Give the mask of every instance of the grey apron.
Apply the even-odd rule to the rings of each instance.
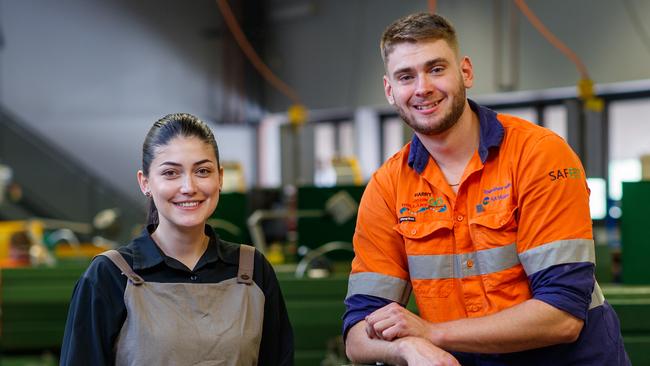
[[[262,331],[265,298],[263,292],[253,281],[254,248],[246,245],[241,245],[238,275],[234,278],[213,284],[175,283],[162,283],[146,282],[132,270],[120,253],[112,249],[101,254],[110,258],[128,279],[124,295],[127,315],[115,345],[116,365],[201,365],[246,366],[257,365]]]

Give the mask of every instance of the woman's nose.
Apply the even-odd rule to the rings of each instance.
[[[192,175],[187,175],[189,176],[184,177],[182,186],[181,187],[181,192],[185,194],[192,193],[196,192],[196,185],[194,179]]]

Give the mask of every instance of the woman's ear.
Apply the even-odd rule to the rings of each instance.
[[[142,170],[137,171],[137,177],[138,183],[143,194],[148,197],[151,195],[148,182],[148,179],[144,174]]]
[[[220,166],[219,169],[219,192],[221,192],[223,187],[223,182],[224,170],[223,166]]]

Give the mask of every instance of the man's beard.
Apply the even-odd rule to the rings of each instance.
[[[459,87],[457,91],[451,95],[453,102],[449,111],[446,115],[442,116],[438,124],[418,124],[415,117],[409,117],[403,108],[396,105],[396,110],[404,122],[412,128],[416,132],[420,134],[429,136],[438,135],[448,130],[456,124],[464,111],[466,96],[465,86],[459,82]]]

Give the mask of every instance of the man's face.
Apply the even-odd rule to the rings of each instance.
[[[385,93],[389,103],[393,104],[403,120],[418,133],[431,136],[441,134],[454,126],[462,114],[466,103],[465,89],[472,87],[473,79],[471,61],[466,56],[459,62],[453,49],[443,40],[432,40],[413,43],[406,42],[395,45],[386,62],[386,74],[384,78]]]

